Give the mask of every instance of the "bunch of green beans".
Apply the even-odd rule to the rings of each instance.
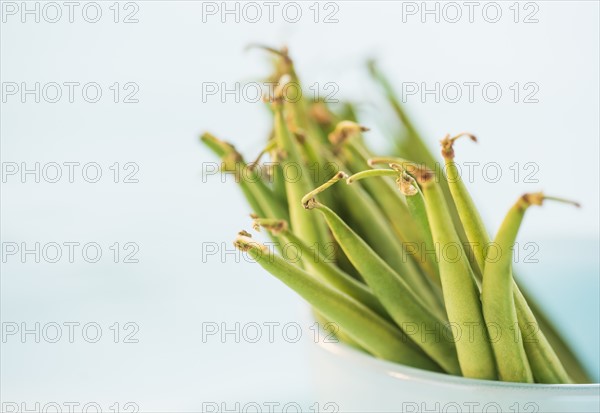
[[[335,324],[338,339],[379,358],[427,370],[478,379],[536,383],[589,383],[587,372],[547,318],[519,286],[512,272],[512,250],[526,210],[547,200],[563,200],[536,193],[522,195],[508,213],[494,238],[490,237],[461,177],[455,161],[454,142],[463,135],[476,140],[470,133],[444,137],[440,146],[445,168],[435,168],[436,157],[428,149],[407,116],[385,77],[370,63],[370,71],[400,121],[396,148],[390,156],[379,156],[372,152],[362,136],[368,129],[359,124],[353,106],[346,104],[335,110],[322,101],[310,101],[302,97],[299,79],[287,50],[266,49],[275,55],[275,72],[271,78],[279,80],[273,94],[265,99],[274,119],[272,131],[256,161],[247,163],[234,146],[206,132],[200,139],[222,160],[222,172],[234,174],[249,204],[255,230],[264,230],[276,243],[273,251],[242,230],[234,244],[311,304],[317,320]],[[493,261],[485,257],[491,242],[500,253]],[[294,100],[285,96],[288,89],[297,88]],[[259,162],[269,155],[268,168]]]

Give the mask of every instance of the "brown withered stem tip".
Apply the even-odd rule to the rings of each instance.
[[[222,157],[222,163],[221,167],[224,172],[233,172],[237,170],[235,166],[239,163],[243,162],[243,158],[241,154],[235,150],[233,150]]]
[[[259,243],[252,239],[251,234],[243,230],[238,233],[238,235],[233,243],[235,247],[242,251],[247,251],[254,248],[259,248],[262,252],[268,250],[267,247]]]
[[[361,132],[365,132],[371,130],[364,126],[358,124],[354,122],[345,120],[338,123],[335,128],[329,135],[329,140],[332,144],[336,146],[340,145],[352,137],[355,136]]]
[[[419,192],[415,186],[414,180],[406,172],[402,172],[400,176],[396,179],[396,183],[402,193],[406,196],[414,196]]]
[[[578,208],[582,207],[580,203],[562,198],[555,197],[551,196],[547,196],[542,192],[538,192],[534,193],[526,193],[521,196],[517,202],[520,207],[525,209],[532,205],[541,206],[545,200],[549,200],[556,201],[569,204]]]
[[[201,136],[201,140],[210,147],[213,151],[219,155],[222,161],[221,170],[225,172],[232,172],[236,170],[236,164],[244,161],[242,156],[232,144],[217,138],[213,135],[207,132]]]
[[[331,113],[328,110],[326,106],[323,102],[315,102],[309,109],[309,113],[314,120],[321,125],[328,125],[332,123],[333,117]]]
[[[318,205],[318,201],[315,200],[317,199],[312,198],[303,203],[303,205],[305,209],[310,210],[314,208]]]
[[[448,134],[440,141],[442,149],[442,156],[446,159],[453,159],[455,155],[453,147],[454,142],[458,139],[462,137],[467,137],[474,142],[478,142],[477,138],[472,134],[464,132],[452,137]]]
[[[263,101],[271,103],[274,105],[282,104],[285,98],[285,93],[286,87],[291,83],[292,79],[290,75],[286,73],[282,75],[273,91],[273,96],[264,96]]]
[[[255,218],[253,222],[253,228],[259,232],[261,228],[265,228],[268,231],[272,233],[273,235],[277,235],[288,230],[288,225],[285,220],[275,219]]]
[[[423,165],[408,163],[403,165],[395,163],[388,164],[393,169],[397,171],[401,174],[406,173],[410,174],[419,184],[424,185],[428,185],[434,180],[435,174],[434,172]]]
[[[306,133],[302,130],[298,129],[294,131],[293,132],[294,136],[299,144],[304,144],[306,140]]]

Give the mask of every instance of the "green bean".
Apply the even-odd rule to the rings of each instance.
[[[329,334],[329,335],[322,340],[329,340],[327,341],[335,342],[336,339],[349,345],[363,352],[367,352],[359,344],[346,333],[334,322],[329,321],[328,319],[317,311],[313,309],[313,314],[318,325],[321,329]]]
[[[459,375],[460,369],[457,358],[455,346],[451,339],[452,334],[447,325],[430,310],[398,274],[380,257],[343,221],[330,209],[313,198],[319,191],[319,187],[302,200],[307,209],[317,209],[324,217],[334,237],[390,315],[405,332],[407,328],[415,328],[410,332],[418,334],[414,339],[421,348],[448,373]],[[432,341],[427,335],[433,333],[435,337]]]
[[[299,174],[296,180],[292,180],[291,177],[285,177],[285,186],[288,199],[290,223],[293,231],[297,233],[299,237],[309,244],[316,243],[318,248],[322,248],[327,238],[325,227],[322,220],[315,220],[310,217],[302,207],[300,201],[302,197],[311,187],[309,175],[307,170],[302,161],[296,144],[293,140],[288,129],[284,116],[282,103],[277,100],[282,98],[277,96],[274,103],[275,117],[275,132],[276,138],[279,148],[285,151],[285,156],[282,160],[281,164],[284,171],[289,167],[295,167]]]
[[[453,137],[447,136],[441,141],[442,149],[442,154],[445,162],[446,178],[453,199],[459,214],[460,220],[464,229],[474,256],[476,267],[476,273],[483,274],[485,263],[485,255],[484,251],[489,243],[488,233],[474,203],[463,182],[457,165],[454,159],[454,152],[453,145],[456,140],[461,137],[467,137],[477,143],[477,139],[474,135],[467,133],[462,133]]]
[[[348,177],[346,173],[342,171],[340,171],[327,181],[323,184],[305,194],[301,199],[301,205],[306,209],[308,208],[310,201],[312,201],[317,194],[319,194],[336,183],[343,179]]]
[[[527,336],[523,341],[524,348],[531,367],[534,379],[538,383],[557,384],[572,383],[571,379],[540,326],[536,317],[529,307],[525,306],[520,309],[517,313],[519,329],[522,335]],[[525,299],[519,290],[515,288],[515,303],[521,302],[526,303]],[[513,288],[517,286],[513,282]]]
[[[277,64],[277,69],[273,79],[277,84],[275,92],[276,97],[284,107],[287,114],[287,119],[289,123],[290,132],[302,137],[307,141],[300,148],[307,161],[319,168],[316,172],[321,172],[322,165],[317,148],[326,143],[326,134],[322,132],[318,124],[309,115],[308,107],[309,103],[302,92],[301,85],[294,63],[290,56],[286,47],[281,48],[280,50],[260,44],[253,44],[249,48],[257,48],[268,51],[279,57]],[[290,88],[295,88],[297,93],[293,96],[287,96]]]
[[[289,111],[298,131],[304,131],[307,138],[310,144],[309,146],[313,149],[320,145],[326,143],[326,136],[308,114],[308,102],[301,89],[301,83],[293,61],[290,57],[286,47],[278,53],[282,58],[283,66],[283,70],[289,77],[289,83],[297,87],[299,96],[285,100],[286,109]]]
[[[437,270],[437,265],[431,266],[430,271],[423,271],[430,278],[426,279],[415,273],[409,274],[405,279],[417,293],[430,303],[434,302],[435,310],[442,318],[446,317],[443,307],[443,296],[440,287],[439,278],[439,274]],[[347,180],[348,185],[360,180],[366,180],[367,178],[391,176],[398,177],[398,172],[393,170],[381,169],[374,169],[359,172],[351,176]],[[388,259],[382,255],[382,256],[393,268],[397,268],[395,262]],[[394,244],[393,240],[388,240],[387,244]],[[419,253],[420,249],[419,247],[412,254]],[[418,262],[422,263],[424,259],[419,259]],[[409,254],[403,251],[403,256]],[[434,265],[436,260],[431,260]],[[381,234],[380,230],[377,234]]]
[[[272,80],[279,81],[278,88],[293,86],[300,88],[300,83],[299,78],[295,69],[293,61],[290,56],[287,47],[283,47],[279,49],[260,44],[252,44],[246,47],[249,49],[262,49],[280,58],[276,63],[276,72]],[[296,100],[296,96],[292,99],[287,99],[285,103],[290,106],[290,110],[293,114],[294,120],[300,127],[304,127],[303,123],[308,117],[306,111],[306,100],[301,94]],[[282,76],[286,76],[287,80],[281,82]]]
[[[438,258],[441,282],[449,321],[457,327],[459,336],[455,336],[457,353],[463,375],[467,377],[485,379],[496,379],[497,375],[493,352],[489,341],[482,311],[478,288],[475,281],[474,275],[464,251],[459,237],[453,225],[449,212],[445,207],[444,196],[441,189],[435,182],[434,172],[410,163],[404,165],[409,173],[420,183],[425,200],[427,215],[436,247],[436,253]],[[445,256],[450,247],[456,248],[458,255],[456,259]],[[468,329],[468,337],[464,336],[463,329]]]
[[[271,173],[272,185],[273,191],[283,205],[289,210],[289,206],[287,196],[285,184],[285,177],[283,169],[281,165],[280,160],[281,156],[278,149],[274,147],[270,153],[272,165]]]
[[[481,297],[484,317],[488,327],[490,335],[497,334],[492,343],[500,380],[504,381],[533,383],[533,375],[526,355],[518,325],[517,313],[514,301],[512,277],[512,253],[508,253],[513,247],[523,216],[520,212],[524,212],[523,202],[520,200],[508,213],[495,238],[495,245],[501,253],[499,259],[486,264],[483,279]],[[514,334],[509,333],[514,330]]]
[[[512,265],[512,248],[527,209],[548,199],[564,201],[537,193],[524,195],[508,212],[493,242],[460,175],[453,148],[457,139],[465,136],[476,142],[471,134],[448,135],[441,141],[444,168],[439,170],[435,159],[404,110],[387,79],[371,64],[371,72],[400,121],[397,142],[398,152],[412,161],[396,158],[374,158],[363,138],[364,127],[359,124],[353,106],[332,109],[323,101],[310,102],[302,96],[297,99],[288,92],[301,92],[299,79],[287,49],[262,48],[278,55],[274,76],[269,78],[277,84],[268,106],[274,119],[271,136],[254,163],[247,164],[235,147],[207,133],[202,136],[202,142],[222,159],[220,172],[234,176],[254,212],[255,228],[266,228],[280,255],[275,255],[242,231],[234,244],[312,304],[315,317],[331,335],[357,348],[379,357],[417,367],[477,378],[532,383],[565,383],[590,381],[583,366],[540,309],[520,289]],[[354,173],[347,180],[348,185],[336,185],[328,191],[323,191],[345,177],[341,171],[328,181],[332,166]],[[270,181],[261,175],[260,158],[268,153],[274,165],[267,170]],[[335,261],[326,258],[328,239],[336,244]],[[492,260],[487,251],[493,246],[503,252]],[[375,163],[387,163],[392,169],[367,169]],[[396,188],[390,177],[396,177]]]
[[[578,206],[577,203],[547,196],[541,193],[530,193],[522,196],[511,208],[507,214],[495,238],[495,247],[499,250],[500,257],[496,260],[487,262],[484,272],[482,294],[483,307],[486,322],[493,323],[499,328],[501,333],[517,327],[518,319],[514,301],[512,275],[512,250],[526,211],[531,205],[542,205],[544,200],[554,200],[571,203]],[[518,381],[533,382],[533,375],[538,382],[551,383],[567,383],[572,382],[551,348],[544,351],[547,341],[538,336],[543,335],[539,331],[535,318],[532,314],[527,320],[520,321],[529,324],[525,327],[525,331],[534,329],[535,338],[529,337],[523,340],[518,332],[513,338],[506,334],[499,334],[499,338],[493,342],[493,346],[497,361],[501,379],[508,381]],[[522,342],[530,340],[537,342],[535,354],[543,361],[544,368],[531,371]]]
[[[372,199],[361,188],[350,185],[337,186],[342,198],[346,201],[345,205],[348,210],[362,225],[362,231],[367,242],[406,283],[411,287],[414,292],[441,319],[445,319],[445,314],[442,295],[438,287],[431,283],[429,279],[421,273],[409,256],[403,245],[398,241],[384,216],[379,212]],[[305,196],[304,200],[311,200],[316,193],[320,193],[327,187],[331,186],[331,182],[343,178],[346,174],[338,174],[329,182],[318,188]]]
[[[527,301],[533,315],[534,313],[540,328],[549,344],[545,347],[551,347],[555,352],[571,379],[576,383],[592,383],[594,382],[587,373],[581,362],[551,322],[536,303],[521,289],[515,292],[521,296],[522,300]],[[529,355],[530,360],[530,364],[535,365],[532,361],[532,355]],[[529,352],[526,345],[526,352]],[[516,299],[517,304],[520,302]]]
[[[271,218],[289,219],[288,213],[277,199],[273,192],[266,185],[259,174],[254,170],[247,167],[242,157],[237,151],[234,146],[220,140],[209,133],[202,134],[201,140],[223,160],[222,168],[224,172],[236,173],[236,180],[239,184],[244,194],[249,201],[254,212],[263,216]]]
[[[398,172],[394,170],[386,169],[369,169],[371,170],[366,170],[358,172],[347,178],[347,184],[351,184],[357,181],[374,177],[381,177],[385,176],[397,178]]]
[[[273,236],[282,238],[287,245],[291,245],[298,249],[303,259],[309,261],[310,265],[314,270],[315,275],[335,288],[367,306],[383,318],[393,322],[385,309],[365,284],[358,281],[331,263],[329,259],[325,256],[317,249],[312,249],[292,232],[289,229],[286,222],[282,220],[262,219],[258,218],[254,220],[253,227],[256,229],[261,227],[267,229]]]
[[[395,177],[401,191],[405,196],[410,213],[413,219],[418,223],[419,229],[422,233],[423,240],[429,240],[428,244],[433,245],[429,224],[426,216],[423,196],[415,180],[409,175],[402,170],[399,177],[399,171],[391,169],[373,169],[359,172],[351,176],[347,179],[347,183],[350,184],[356,181],[373,177],[379,177],[386,176]]]
[[[534,301],[526,297],[521,290],[513,276],[512,287],[517,316],[521,330],[521,334],[530,334],[532,325],[539,326],[539,339],[537,343],[533,340],[525,340],[524,347],[532,370],[536,380],[553,383],[563,382],[567,380],[563,370],[568,366],[569,375],[581,382],[589,382],[587,375],[576,357],[541,311],[534,306]],[[441,142],[443,155],[446,165],[448,183],[470,243],[474,248],[474,252],[478,267],[485,272],[487,250],[491,242],[489,235],[454,162],[455,153],[453,146],[454,142],[462,136],[468,136],[471,140],[477,141],[473,135],[463,133],[451,138],[447,135]],[[475,272],[481,282],[482,273]],[[560,354],[554,351],[560,349]],[[564,368],[560,360],[565,364]]]
[[[263,156],[269,152],[272,163],[271,161],[269,172],[270,182],[270,186],[274,194],[282,205],[285,205],[286,209],[288,208],[283,171],[279,162],[279,151],[277,147],[277,142],[272,135],[264,149],[257,155],[256,159],[248,164],[248,168],[251,170],[260,167],[260,161]]]
[[[408,174],[403,170],[401,176],[397,179],[398,185],[405,196],[409,212],[413,218],[422,234],[423,243],[420,247],[419,250],[426,254],[430,251],[435,251],[435,247],[432,236],[431,230],[427,216],[424,197],[422,192],[413,177]],[[436,264],[432,279],[437,285],[441,285],[438,268]]]
[[[383,179],[371,179],[364,182],[364,187],[390,222],[397,236],[402,243],[420,242],[418,231],[411,219],[404,199],[389,180]],[[356,174],[368,169],[368,160],[371,156],[364,143],[360,133],[366,129],[354,122],[345,121],[339,123],[331,134],[329,139],[341,148],[342,155],[350,169]],[[431,261],[415,260],[429,276],[436,271]]]
[[[379,83],[385,94],[389,104],[393,109],[405,130],[404,137],[404,141],[397,140],[397,145],[399,152],[417,163],[425,164],[428,168],[436,170],[437,161],[412,122],[402,106],[393,88],[390,83],[386,78],[377,68],[374,61],[369,61],[369,70],[373,78]],[[461,223],[456,206],[453,201],[446,180],[443,178],[445,174],[441,170],[438,177],[440,180],[440,185],[457,233],[462,242],[467,242],[467,237]]]
[[[400,330],[384,320],[364,305],[344,294],[323,283],[305,271],[289,263],[282,258],[274,254],[262,245],[243,234],[238,236],[235,242],[236,247],[246,252],[264,268],[295,291],[327,318],[338,324],[346,333],[362,347],[377,357],[415,367],[436,371],[440,371],[440,367],[415,346]]]
[[[320,181],[313,186],[322,185],[321,176],[331,176],[332,170],[335,172],[345,169],[344,162],[337,157],[330,148],[323,146],[320,149],[319,169],[314,173],[316,174],[315,181]],[[331,205],[336,205],[344,209],[349,201],[355,202],[357,198],[359,203],[369,202],[366,194],[356,190],[353,194],[352,191],[339,191],[342,193],[328,192],[324,192],[321,196],[324,201]],[[336,258],[337,264],[347,272],[357,279],[361,278],[357,271],[353,268],[348,259],[340,248],[336,248]],[[348,210],[350,214],[357,218],[356,222],[363,222],[362,217],[366,221],[370,220],[369,215],[358,215],[357,208],[352,208]],[[369,230],[372,228],[369,226]]]

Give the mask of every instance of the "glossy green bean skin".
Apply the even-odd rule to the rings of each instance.
[[[571,350],[563,343],[561,338],[554,334],[554,347],[546,336],[546,332],[552,331],[552,326],[547,322],[539,322],[531,307],[531,301],[526,298],[511,275],[510,282],[520,334],[529,337],[522,342],[528,363],[536,382],[552,384],[571,383],[571,379],[554,348],[557,344],[562,345],[564,357],[570,356],[572,370],[578,374],[579,380],[584,382],[589,380],[581,368],[580,364],[572,355]],[[489,246],[490,242],[486,231],[484,236],[472,235],[469,239],[471,243]],[[529,380],[526,368],[522,377],[525,381]],[[483,283],[485,285],[485,268],[491,263],[486,263],[484,268]],[[530,337],[533,328],[536,338]],[[513,330],[516,324],[512,324]],[[476,215],[471,212],[470,216]],[[520,381],[513,379],[509,381]],[[522,358],[522,355],[516,356]]]
[[[399,240],[395,236],[388,220],[376,211],[377,207],[368,194],[358,197],[364,190],[360,187],[355,185],[337,186],[346,200],[347,208],[357,217],[363,217],[366,227],[361,229],[365,239],[377,254],[397,272],[412,289],[440,318],[445,319],[446,317],[443,305],[443,300],[440,288],[429,279],[427,273],[423,273]],[[379,178],[380,174],[390,172],[397,176],[396,171],[376,170],[368,170],[356,174],[346,180],[349,184],[355,180],[364,179],[364,177]]]
[[[404,242],[420,242],[418,230],[410,219],[410,215],[407,209],[406,203],[401,194],[394,187],[393,182],[381,177],[378,179],[363,180],[364,187],[375,200],[394,228],[399,238]],[[368,160],[371,156],[362,142],[357,139],[348,139],[342,147],[344,157],[355,175],[361,172],[365,172],[369,171]],[[421,263],[425,266],[429,263]],[[430,270],[426,266],[425,270]]]
[[[515,300],[517,307],[518,318],[525,320],[536,320],[543,335],[539,340],[545,350],[548,354],[541,358],[539,350],[529,348],[528,343],[525,343],[525,349],[531,365],[534,370],[534,377],[538,376],[542,380],[541,375],[535,373],[537,371],[542,371],[550,366],[556,365],[553,361],[550,365],[544,359],[559,360],[559,366],[553,372],[543,373],[548,377],[554,377],[554,380],[562,380],[564,370],[572,381],[576,383],[594,383],[581,362],[542,310],[531,297],[521,288],[515,283],[513,287],[515,291]],[[521,327],[521,332],[526,331],[527,325],[531,325],[531,322],[525,321]]]
[[[451,339],[452,335],[444,321],[434,315],[429,309],[405,282],[358,235],[329,208],[313,200],[310,207],[318,210],[324,217],[334,237],[379,300],[399,326],[405,330],[414,327],[417,336],[411,337],[425,352],[447,372],[451,374],[460,375],[460,370],[454,344]],[[431,339],[427,336],[427,332],[435,332],[435,339]]]
[[[466,257],[459,238],[452,224],[452,220],[447,209],[443,207],[444,203],[444,197],[441,190],[435,182],[428,181],[422,184],[422,188],[426,204],[427,215],[431,228],[433,239],[437,246],[436,251],[438,258],[440,274],[445,303],[449,321],[455,325],[461,336],[455,336],[456,345],[461,371],[465,377],[493,380],[497,379],[497,372],[493,353],[488,338],[477,287],[472,270]],[[444,250],[449,246],[454,246],[459,252],[460,256],[457,261],[444,256]]]
[[[319,325],[320,328],[328,334],[328,336],[322,339],[335,342],[336,339],[349,345],[363,352],[367,352],[359,344],[346,333],[335,323],[330,321],[324,316],[317,311],[313,309],[313,312],[315,319]]]
[[[537,339],[524,340],[524,347],[535,381],[546,383],[561,383],[570,382],[570,377],[565,372],[565,368],[560,360],[565,359],[570,362],[572,374],[576,374],[578,381],[585,382],[590,381],[585,372],[569,348],[540,311],[537,311],[537,317],[532,307],[533,302],[525,297],[515,279],[511,277],[513,295],[520,331],[523,336],[529,336],[533,325],[537,331]],[[487,264],[486,251],[491,242],[488,232],[461,177],[454,161],[453,140],[446,137],[442,142],[442,154],[445,160],[449,186],[470,243],[474,246],[473,250],[478,267],[484,270]],[[561,349],[561,357],[555,352],[554,347]],[[483,273],[475,273],[481,282]],[[552,342],[548,340],[547,335],[552,338]]]
[[[487,248],[490,241],[488,234],[482,219],[461,177],[460,172],[454,159],[454,152],[452,145],[454,141],[447,137],[442,141],[442,153],[445,163],[446,178],[451,195],[458,212],[463,227],[468,240],[470,248],[473,253],[476,267],[474,271],[480,278],[483,273],[485,265],[485,248]],[[470,135],[473,141],[477,141],[475,137]]]
[[[355,279],[340,269],[332,263],[330,259],[323,254],[317,249],[309,246],[287,228],[280,231],[272,232],[275,237],[280,237],[287,245],[291,245],[298,249],[305,263],[313,269],[314,274],[333,287],[346,294],[365,305],[371,309],[383,318],[393,322],[385,309],[365,284]]]
[[[526,207],[521,200],[511,208],[499,229],[494,242],[500,253],[499,259],[486,263],[483,279],[481,296],[484,317],[488,326],[490,337],[495,333],[495,338],[491,340],[496,360],[499,376],[502,381],[533,383],[533,375],[524,349],[522,336],[519,330],[516,308],[514,301],[512,267],[512,249],[516,240],[517,233],[523,219]]]
[[[316,243],[318,248],[322,248],[326,241],[327,237],[325,228],[322,220],[314,220],[303,208],[300,202],[301,198],[313,187],[309,180],[309,173],[299,153],[299,150],[290,133],[284,115],[282,103],[274,103],[275,117],[275,134],[278,145],[281,150],[286,154],[282,155],[281,166],[284,171],[296,170],[299,174],[298,179],[293,179],[289,176],[284,178],[289,208],[289,221],[293,230],[301,239],[310,244]]]
[[[271,155],[272,165],[271,175],[272,189],[275,195],[286,208],[289,212],[289,208],[285,184],[285,178],[283,170],[280,162],[278,150],[275,148],[270,151]]]
[[[237,152],[233,146],[216,138],[210,134],[206,133],[202,135],[201,140],[218,156],[223,159],[224,172],[236,173],[236,180],[239,184],[244,194],[249,201],[254,212],[262,216],[287,220],[289,216],[283,205],[279,202],[272,190],[267,186],[258,172],[248,168],[241,155]]]
[[[322,328],[344,342],[374,356],[412,366],[468,377],[512,382],[561,384],[590,382],[585,369],[542,310],[519,287],[510,255],[526,210],[548,198],[541,194],[526,194],[509,211],[493,243],[454,158],[453,142],[461,136],[475,137],[465,133],[441,140],[444,169],[441,169],[386,78],[371,64],[371,72],[398,118],[393,126],[396,148],[386,157],[375,158],[362,132],[369,129],[362,125],[352,105],[334,106],[319,98],[291,100],[289,94],[301,91],[298,75],[286,48],[278,50],[262,46],[277,56],[273,75],[268,78],[277,86],[265,100],[275,122],[264,147],[254,163],[247,163],[233,146],[206,133],[201,141],[222,160],[220,170],[236,180],[254,213],[255,228],[268,228],[277,256],[242,231],[234,244],[307,300]],[[335,185],[331,190],[321,191],[342,179],[337,171],[352,171],[356,185]],[[392,169],[368,169],[371,163],[387,163]],[[330,244],[335,245],[335,262],[328,253]],[[268,154],[275,167],[260,162]],[[399,192],[391,179],[399,176],[411,179],[396,179]],[[494,254],[500,248],[504,254]],[[334,178],[323,184],[334,173]]]
[[[424,165],[431,169],[437,170],[436,166],[437,161],[402,106],[398,97],[389,81],[377,67],[374,61],[370,61],[368,66],[371,74],[374,79],[382,88],[390,105],[403,125],[405,130],[403,140],[397,140],[397,144],[399,151],[405,157],[409,157],[413,162]],[[443,171],[439,171],[438,177],[443,194],[457,233],[462,242],[467,242],[467,238],[449,189]]]
[[[540,328],[538,321],[529,307],[521,307],[521,311],[517,312],[519,326],[521,333],[524,337],[523,342],[524,348],[531,367],[534,378],[536,383],[557,384],[561,384],[572,383],[572,379],[567,372],[547,338],[545,334]],[[516,302],[519,303],[519,298],[525,303],[525,299],[520,291],[515,291]]]
[[[289,263],[266,248],[247,237],[239,236],[235,243],[237,247],[245,251],[265,269],[295,291],[329,320],[339,324],[340,328],[367,351],[377,357],[419,368],[435,371],[441,371],[440,367],[415,346],[400,330],[384,320],[364,305],[344,294],[323,283],[305,271]]]
[[[441,300],[426,275],[420,272],[418,267],[397,239],[389,223],[384,216],[380,214],[374,202],[362,188],[354,185],[338,185],[339,191],[353,217],[358,218],[362,217],[363,225],[361,229],[370,246],[403,278],[416,294],[442,318],[445,316]]]
[[[414,221],[422,234],[422,243],[418,249],[421,254],[421,260],[427,260],[426,253],[435,251],[431,230],[427,216],[424,197],[422,192],[418,185],[410,175],[405,173],[397,179],[405,184],[400,183],[401,188],[408,185],[415,190],[408,190],[408,187],[403,191],[406,199],[408,210]],[[437,285],[441,285],[441,280],[439,274],[439,270],[436,264],[435,269],[431,275],[432,279]]]
[[[502,334],[498,340],[492,344],[499,364],[501,379],[509,381],[536,381],[542,383],[570,383],[571,379],[540,329],[534,315],[529,308],[518,315],[514,303],[514,296],[522,296],[519,291],[513,291],[512,268],[512,250],[526,211],[532,204],[540,205],[545,198],[542,193],[524,194],[511,208],[502,223],[495,240],[495,244],[502,256],[496,261],[487,262],[484,273],[482,294],[484,313],[488,322],[494,322],[499,325],[503,333],[507,333],[518,322],[521,334],[516,335]]]

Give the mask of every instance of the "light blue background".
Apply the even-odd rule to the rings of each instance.
[[[106,410],[115,402],[135,401],[143,411],[199,410],[203,402],[266,401],[299,402],[306,408],[313,403],[310,373],[319,367],[307,364],[311,333],[305,303],[261,269],[237,256],[201,256],[206,242],[229,246],[237,231],[250,228],[247,205],[231,180],[223,184],[217,176],[202,176],[203,163],[216,161],[198,142],[199,133],[208,130],[235,143],[249,159],[259,152],[269,129],[269,118],[263,104],[202,99],[202,82],[249,82],[267,75],[271,67],[261,51],[244,52],[248,43],[287,44],[306,84],[337,82],[337,98],[363,102],[364,123],[374,129],[368,135],[375,147],[384,150],[393,120],[366,73],[364,61],[373,56],[399,89],[401,82],[498,82],[506,93],[513,82],[537,82],[539,104],[500,102],[423,103],[409,98],[407,108],[432,148],[444,134],[467,130],[479,135],[480,145],[457,144],[461,160],[499,163],[504,171],[515,162],[539,164],[538,184],[501,180],[494,184],[478,178],[469,187],[490,228],[495,231],[508,207],[522,192],[540,190],[582,201],[582,210],[551,204],[529,212],[519,239],[539,242],[538,264],[522,264],[519,268],[527,283],[587,359],[595,377],[599,377],[598,231],[599,227],[598,101],[598,2],[539,2],[538,24],[516,24],[508,17],[493,25],[477,17],[475,23],[421,23],[417,17],[403,24],[400,2],[339,2],[338,24],[312,23],[306,2],[302,7],[307,16],[298,23],[222,23],[216,17],[203,24],[200,2],[139,2],[138,24],[115,24],[105,17],[98,23],[23,23],[11,16],[1,27],[1,77],[3,82],[137,82],[139,104],[90,103],[21,103],[14,98],[1,106],[1,162],[99,162],[105,171],[113,162],[136,162],[140,167],[138,184],[91,183],[23,183],[11,178],[2,186],[2,242],[99,242],[107,254],[109,244],[131,241],[140,245],[139,264],[114,264],[107,255],[99,263],[21,263],[13,259],[2,265],[1,322],[98,322],[106,332],[114,322],[139,324],[138,344],[113,344],[107,335],[98,343],[22,343],[11,338],[1,346],[1,388],[3,402],[96,401]],[[273,343],[202,342],[201,323],[299,322],[304,330],[303,340],[294,344],[279,338]],[[509,13],[509,3],[502,3],[503,13]]]

